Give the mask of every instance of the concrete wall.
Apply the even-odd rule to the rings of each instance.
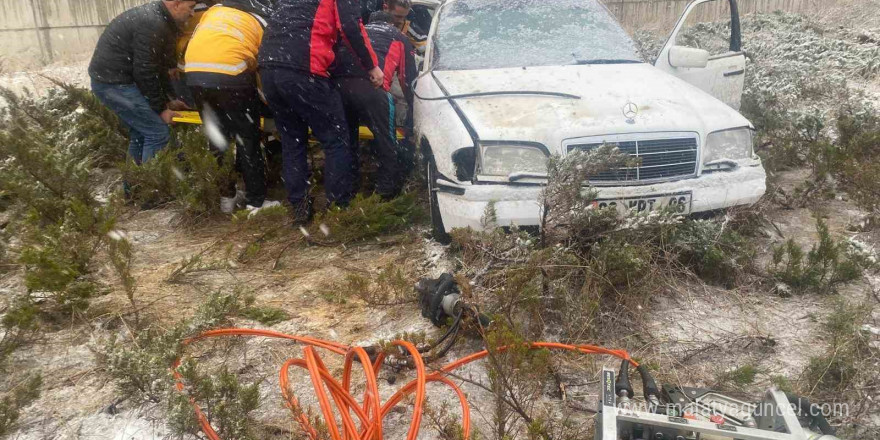
[[[32,68],[60,61],[74,61],[88,58],[105,25],[114,17],[129,8],[146,2],[148,0],[1,0],[0,6],[0,62],[4,70]]]
[[[114,17],[130,7],[147,2],[149,0],[0,0],[0,69],[9,71],[33,68],[57,62],[78,61],[88,59],[105,25]],[[661,28],[675,22],[690,0],[604,0],[628,28],[649,27]],[[819,6],[819,0],[740,0],[741,12],[784,10],[794,12],[812,12]]]

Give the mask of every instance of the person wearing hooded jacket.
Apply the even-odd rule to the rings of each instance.
[[[293,206],[294,225],[307,224],[313,214],[312,200],[309,194],[310,178],[306,151],[310,128],[323,147],[325,159],[324,182],[328,202],[341,206],[347,205],[353,195],[354,186],[353,161],[341,97],[331,83],[328,70],[335,57],[333,49],[340,35],[368,74],[374,87],[380,87],[385,79],[361,22],[359,0],[279,0],[269,21],[259,54],[259,62],[264,94],[273,113],[282,141],[282,174],[289,201]]]
[[[176,110],[186,109],[184,102],[170,98],[172,91],[168,72],[175,66],[174,48],[178,32],[194,13],[195,0],[163,0],[152,2],[127,10],[112,20],[99,39],[88,68],[92,90],[98,99],[118,116],[129,129],[130,139],[128,154],[138,164],[148,161],[168,143],[171,135],[168,126],[172,121]]]
[[[407,112],[404,129],[408,136],[413,131],[413,96],[410,85],[417,75],[413,48],[408,40],[393,23],[392,15],[382,10],[371,14],[370,23],[365,27],[377,56],[379,67],[384,71],[384,83],[379,89],[373,88],[368,79],[367,73],[356,63],[349,50],[343,46],[338,46],[336,61],[332,69],[333,81],[342,96],[353,154],[357,159],[359,124],[364,122],[374,135],[374,145],[379,167],[376,180],[376,191],[384,200],[396,197],[402,188],[406,175],[411,168],[408,164],[408,155],[399,148],[395,127],[395,103],[390,91],[395,74],[407,100]],[[358,164],[356,160],[354,165],[356,170]]]
[[[257,58],[266,25],[266,18],[271,14],[271,0],[224,0],[206,11],[188,44],[185,56],[185,71],[187,84],[192,91],[203,122],[209,126],[209,143],[220,159],[228,147],[231,139],[235,141],[236,168],[241,172],[245,185],[245,196],[246,208],[251,211],[266,207],[279,206],[279,202],[266,200],[266,189],[265,161],[260,142],[261,137],[260,120],[263,104],[259,96],[257,76]],[[221,199],[221,210],[228,213],[234,211],[236,202],[234,183]]]

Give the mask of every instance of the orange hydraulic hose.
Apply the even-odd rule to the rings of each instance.
[[[417,440],[422,414],[422,408],[425,396],[426,380],[426,374],[423,360],[419,352],[415,346],[407,341],[398,340],[393,342],[393,345],[404,347],[410,354],[413,358],[416,368],[417,375],[416,384],[416,395],[412,419],[408,435],[406,440]]]
[[[375,371],[365,350],[361,347],[354,347],[346,353],[343,376],[343,389],[349,393],[350,387],[351,371],[354,357],[357,356],[363,369],[367,384],[364,396],[364,411],[368,413],[368,419],[371,412],[373,416],[372,424],[375,428],[375,438],[381,439],[383,435],[382,428],[382,419],[380,416],[380,404],[377,379]],[[365,435],[363,431],[361,437]]]
[[[470,428],[470,413],[469,404],[465,395],[461,389],[453,382],[445,376],[441,376],[438,380],[452,388],[459,398],[460,403],[462,407],[462,423],[461,423],[463,434],[465,440],[469,438]]]
[[[356,415],[357,415],[363,424],[368,419],[366,413],[361,410],[356,401],[350,394],[343,392],[342,388],[333,378],[328,370],[324,369],[318,369],[317,374],[324,379],[325,383],[333,394],[340,397],[340,400],[348,406],[354,409]],[[290,359],[285,364],[286,367],[293,366],[297,366],[309,370],[309,365],[307,361],[302,359]],[[284,384],[289,386],[288,378],[285,375],[284,380],[288,383]]]
[[[440,382],[448,386],[456,393],[462,408],[462,426],[464,438],[468,440],[470,432],[470,408],[465,394],[446,374],[468,363],[485,358],[490,354],[490,350],[484,350],[451,362],[428,374],[422,357],[415,346],[407,341],[398,340],[391,343],[409,352],[415,366],[416,378],[402,387],[382,405],[378,389],[378,371],[387,353],[380,352],[374,362],[370,363],[369,354],[361,347],[350,347],[339,343],[267,330],[229,328],[207,331],[183,341],[184,346],[208,338],[223,336],[257,336],[292,340],[305,345],[302,359],[289,359],[282,366],[278,378],[285,403],[310,439],[317,440],[318,434],[293,393],[289,378],[289,369],[295,366],[308,371],[327,428],[333,440],[380,440],[384,438],[383,419],[406,395],[415,392],[412,418],[407,435],[407,440],[417,440],[423,413],[427,382]],[[528,349],[548,349],[574,351],[585,354],[605,354],[625,360],[634,366],[639,366],[625,350],[617,350],[591,345],[576,345],[551,342],[524,343]],[[321,359],[315,348],[321,348],[345,357],[341,384],[335,379]],[[351,393],[351,374],[355,357],[360,362],[367,383],[362,402],[358,402]],[[189,398],[201,427],[208,440],[221,440],[194,398]],[[183,378],[177,370],[180,364],[179,359],[171,366],[178,391],[184,392]],[[492,350],[499,353],[509,350],[512,346],[505,346]],[[355,424],[352,412],[360,423],[360,430]],[[342,431],[336,419],[336,412],[341,419]]]

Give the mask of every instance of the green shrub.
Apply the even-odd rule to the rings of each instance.
[[[268,208],[263,208],[256,211],[241,210],[233,214],[233,223],[246,225],[250,229],[261,229],[269,227],[274,227],[289,220],[289,211],[285,205]]]
[[[215,292],[201,305],[192,318],[181,321],[168,330],[155,325],[138,333],[130,340],[112,338],[95,352],[98,362],[114,380],[121,393],[139,402],[162,402],[169,425],[175,435],[197,434],[199,427],[189,398],[195,399],[223,439],[255,439],[255,424],[252,414],[259,404],[258,383],[241,387],[236,376],[223,369],[217,374],[199,373],[194,359],[185,359],[178,369],[186,386],[184,395],[178,391],[171,370],[172,363],[183,355],[183,340],[214,328],[228,326],[232,316],[260,314],[263,318],[278,318],[278,312],[265,313],[270,309],[252,307],[251,300],[238,291],[227,294]]]
[[[459,415],[452,409],[452,405],[445,401],[441,402],[439,407],[435,407],[430,399],[426,398],[423,408],[425,417],[429,422],[428,427],[432,427],[440,440],[464,440],[464,435]],[[480,438],[475,430],[468,438],[476,440]]]
[[[128,144],[128,130],[114,112],[102,104],[92,92],[84,88],[52,80],[59,89],[52,89],[44,104],[52,113],[62,115],[60,121],[72,149],[76,149],[80,156],[91,156],[96,166],[108,167],[124,159]]]
[[[173,389],[170,365],[182,355],[183,340],[209,329],[228,325],[230,317],[240,313],[242,309],[241,296],[237,291],[230,294],[216,292],[209,297],[207,301],[200,306],[193,318],[180,321],[169,330],[158,326],[150,327],[134,335],[130,341],[112,337],[95,352],[98,362],[116,383],[122,393],[139,401],[159,402]]]
[[[16,428],[21,409],[35,401],[40,395],[40,389],[42,385],[42,377],[38,374],[30,377],[20,383],[9,393],[0,400],[0,436],[6,435]]]
[[[564,243],[576,246],[586,246],[595,241],[604,233],[618,227],[622,222],[615,208],[598,209],[594,206],[595,192],[585,188],[588,184],[590,177],[609,170],[636,165],[635,159],[620,152],[616,145],[606,144],[597,149],[589,151],[576,151],[563,157],[551,157],[548,164],[548,183],[541,192],[540,203],[542,207],[540,224],[543,244]]]
[[[717,382],[723,386],[728,384],[735,388],[740,389],[743,387],[750,385],[754,382],[758,372],[758,369],[753,365],[744,365],[719,375]]]
[[[4,365],[6,358],[10,354],[17,348],[27,341],[30,336],[39,329],[39,308],[28,298],[22,298],[12,304],[0,321],[3,329],[3,335],[0,339],[0,373],[5,370]]]
[[[417,202],[416,196],[412,193],[406,193],[389,201],[384,201],[376,194],[365,196],[359,193],[346,208],[332,207],[327,211],[316,216],[314,222],[315,232],[322,231],[318,237],[323,237],[325,231],[328,238],[338,242],[346,243],[366,240],[402,231],[424,218],[424,212]]]
[[[596,244],[591,251],[590,255],[591,267],[594,272],[603,276],[611,288],[616,289],[629,287],[637,284],[649,271],[654,261],[653,249],[640,243],[636,243],[623,236],[616,236],[605,241]]]
[[[484,335],[485,344],[490,353],[487,359],[488,387],[494,395],[494,407],[490,408],[494,432],[498,434],[498,438],[506,438],[518,432],[518,424],[533,425],[533,429],[542,433],[539,437],[550,438],[550,433],[537,423],[545,414],[537,414],[536,403],[542,395],[550,375],[551,368],[550,351],[545,349],[530,350],[525,343],[522,330],[512,327],[505,321],[497,319],[497,324]],[[511,347],[501,352],[496,351],[501,347]]]
[[[237,315],[262,323],[267,326],[271,326],[290,319],[290,315],[285,311],[281,309],[269,306],[259,306],[255,305],[255,297],[249,295],[244,298],[244,306]]]
[[[817,219],[817,232],[819,236],[819,242],[813,245],[810,251],[805,254],[802,248],[791,238],[782,245],[774,248],[771,264],[769,271],[775,278],[799,291],[813,290],[822,293],[834,292],[838,286],[860,278],[865,268],[871,264],[866,257],[848,243],[834,240],[831,236],[827,225],[823,219]]]
[[[253,412],[258,408],[260,399],[259,382],[246,386],[241,385],[237,376],[229,372],[224,366],[217,375],[209,375],[198,372],[196,362],[189,358],[178,369],[186,388],[186,395],[179,393],[172,394],[167,403],[168,420],[171,430],[178,435],[189,434],[196,436],[200,435],[200,427],[190,400],[191,399],[204,408],[206,417],[220,438],[234,440],[253,440],[258,438]]]
[[[131,242],[120,231],[112,231],[108,234],[110,238],[110,243],[108,251],[111,263],[120,279],[122,285],[127,297],[132,305],[135,306],[135,293],[137,288],[136,281],[131,272],[132,268],[133,251]]]
[[[413,291],[414,280],[402,269],[398,265],[390,264],[382,268],[376,276],[365,276],[355,273],[348,273],[342,282],[330,283],[325,290],[325,297],[332,302],[337,302],[341,299],[353,297],[359,298],[367,304],[373,306],[385,306],[396,305],[416,301]]]
[[[9,235],[6,231],[6,225],[2,225],[0,228],[0,275],[4,272],[10,267],[9,260],[8,247]]]
[[[219,213],[219,202],[221,195],[232,196],[226,193],[234,181],[235,177],[232,172],[234,163],[233,157],[234,151],[230,149],[223,153],[223,160],[219,163],[216,156],[208,148],[208,141],[197,129],[190,127],[174,128],[172,141],[151,160],[139,166],[130,160],[120,165],[124,179],[130,186],[130,197],[133,202],[145,208],[165,204],[173,204],[180,208],[191,219]]]
[[[96,166],[106,167],[123,159],[127,150],[127,130],[116,115],[102,104],[91,92],[86,89],[53,80],[57,88],[50,89],[45,97],[37,99],[28,95],[18,96],[7,89],[0,89],[0,95],[10,104],[3,112],[14,117],[24,116],[45,135],[51,138],[52,142],[78,157],[90,157]]]
[[[234,150],[230,149],[222,153],[222,160],[218,161],[217,156],[208,149],[208,141],[197,129],[190,127],[179,127],[174,129],[172,139],[167,146],[148,162],[138,165],[130,160],[120,164],[124,180],[129,184],[131,201],[143,207],[152,207],[165,204],[176,204],[190,219],[218,213],[220,209],[220,196],[231,196],[230,189],[235,177],[233,173],[234,158]]]
[[[730,288],[735,286],[739,278],[750,264],[754,256],[754,251],[750,243],[731,227],[725,227],[723,222],[715,220],[692,220],[688,219],[677,225],[665,228],[667,233],[660,239],[669,245],[667,249],[680,263],[689,268],[704,281]]]
[[[838,154],[840,158],[837,163],[836,176],[846,191],[859,206],[875,216],[880,214],[880,179],[876,179],[880,172],[880,113],[875,110],[855,105],[849,105],[840,111],[837,122],[840,150]]]
[[[794,387],[791,381],[786,376],[778,375],[774,375],[770,377],[770,381],[773,386],[782,391],[791,393],[795,391]]]
[[[823,325],[823,334],[826,344],[824,353],[810,358],[809,362],[804,371],[804,376],[811,393],[817,392],[823,396],[847,396],[847,390],[876,385],[878,378],[873,374],[880,351],[870,343],[869,334],[862,328],[871,315],[872,308],[867,304],[850,304],[838,298]]]
[[[94,198],[95,193],[92,157],[75,148],[71,148],[67,138],[57,132],[65,128],[55,120],[51,111],[32,101],[20,100],[5,89],[0,89],[4,97],[14,104],[5,110],[7,114],[0,126],[0,190],[10,201],[8,230],[20,239],[15,249],[19,263],[25,267],[25,284],[29,295],[48,296],[52,301],[47,304],[60,311],[85,308],[89,298],[97,292],[97,286],[89,278],[90,264],[95,254],[106,242],[107,233],[113,228],[117,214],[117,207],[114,198],[102,203]]]
[[[488,304],[488,309],[503,315],[529,335],[540,335],[547,331],[567,337],[583,337],[592,333],[605,316],[622,316],[638,319],[651,296],[662,289],[658,277],[689,278],[691,273],[708,282],[733,288],[751,267],[754,251],[750,242],[739,234],[728,219],[702,220],[685,219],[670,212],[622,215],[615,209],[597,209],[594,204],[594,196],[585,185],[589,176],[610,168],[632,163],[615,148],[607,145],[596,151],[569,155],[564,159],[551,159],[549,179],[543,195],[542,239],[538,240],[513,226],[508,234],[498,228],[478,233],[467,229],[453,230],[451,250],[457,253],[466,273],[476,273],[480,278],[480,285],[491,293],[482,297]],[[491,210],[483,218],[492,219]]]
[[[261,323],[265,325],[271,326],[290,319],[290,315],[282,309],[264,306],[251,306],[242,310],[241,316]]]

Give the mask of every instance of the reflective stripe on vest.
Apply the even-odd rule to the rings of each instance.
[[[243,61],[235,65],[231,65],[218,63],[191,62],[186,64],[186,68],[191,69],[207,69],[220,70],[225,72],[236,73],[241,73],[247,69],[247,63]]]

